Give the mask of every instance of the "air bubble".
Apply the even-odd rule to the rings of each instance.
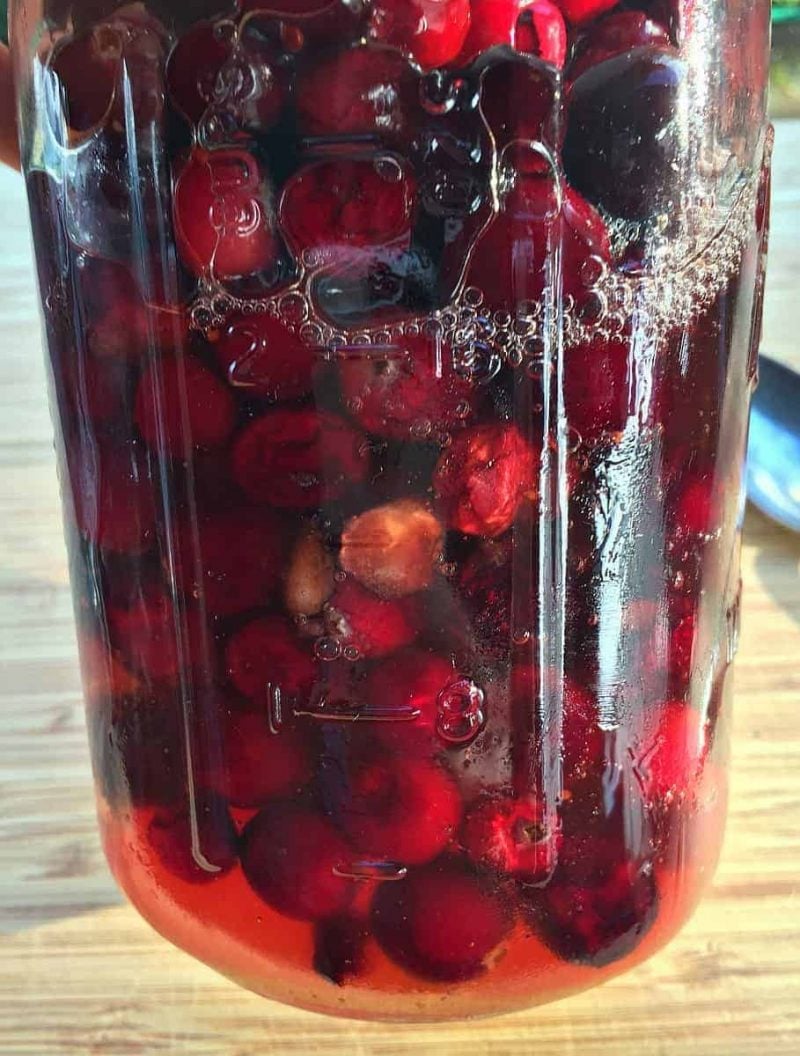
[[[513,645],[520,646],[527,644],[532,638],[531,631],[528,629],[519,629],[513,633],[512,637]]]
[[[337,570],[334,574],[334,580],[338,583],[344,583],[347,579],[347,573],[341,570]]]
[[[430,436],[432,429],[432,423],[428,420],[412,423],[411,429],[411,433],[414,438],[420,440],[425,440]]]
[[[303,295],[297,291],[283,295],[278,303],[278,314],[285,321],[292,324],[297,325],[304,323],[308,319],[309,311],[309,307]]]
[[[343,655],[345,659],[351,662],[356,662],[361,658],[361,654],[358,648],[352,644],[344,648]]]
[[[596,255],[591,255],[583,261],[580,270],[580,275],[581,281],[586,287],[590,288],[596,286],[607,272],[607,265],[603,259]]]
[[[448,114],[457,106],[459,95],[465,84],[464,79],[457,77],[451,78],[441,70],[435,70],[420,82],[419,89],[420,103],[427,113],[436,116],[442,116]]]
[[[316,323],[309,322],[302,326],[299,333],[300,339],[307,345],[313,347],[320,347],[323,343],[323,332],[321,327]]]
[[[478,736],[486,721],[484,691],[474,682],[466,677],[450,684],[439,693],[437,700],[437,734],[447,743],[462,746],[469,744]]]
[[[374,167],[375,171],[385,182],[394,184],[403,182],[404,176],[403,170],[399,161],[390,155],[382,155],[374,160]]]
[[[321,661],[326,662],[333,662],[339,659],[341,655],[341,645],[335,638],[324,636],[315,641],[313,649],[315,657]]]
[[[465,304],[470,307],[477,309],[483,303],[484,295],[482,291],[476,287],[468,287],[463,294]]]

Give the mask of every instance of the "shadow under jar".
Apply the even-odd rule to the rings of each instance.
[[[11,15],[24,155],[41,289],[75,606],[102,833],[111,868],[132,902],[165,937],[250,989],[303,1007],[346,1016],[417,1020],[492,1014],[545,1002],[599,983],[657,951],[685,921],[713,872],[723,830],[730,668],[737,643],[742,466],[759,331],[767,221],[769,138],[764,111],[769,15],[767,0],[470,0],[282,0],[17,3]]]

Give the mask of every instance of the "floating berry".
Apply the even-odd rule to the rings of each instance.
[[[245,808],[258,808],[277,796],[295,796],[310,779],[310,745],[299,731],[285,725],[271,727],[268,715],[267,695],[265,691],[261,702],[251,710],[236,706],[229,707],[224,716],[223,762],[224,770],[218,779],[220,789],[234,806]],[[291,712],[291,701],[283,698],[281,702],[282,712]]]
[[[472,0],[473,14],[469,33],[460,58],[467,65],[483,52],[499,45],[506,45],[519,51],[534,55],[559,68],[563,66],[566,53],[567,35],[562,13],[558,5],[550,0]]]
[[[375,936],[386,954],[404,968],[425,979],[453,982],[473,978],[485,971],[489,955],[497,948],[512,926],[513,916],[501,895],[457,858],[443,858],[420,870],[416,870],[404,880],[383,885],[378,891],[372,909],[372,925]]]
[[[133,555],[142,554],[153,546],[156,540],[156,491],[150,463],[134,446],[121,448],[99,448],[95,459],[75,458],[70,461],[71,490],[78,529],[104,550]]]
[[[526,498],[533,502],[537,493],[537,454],[513,425],[489,425],[476,427],[457,437],[442,456],[434,474],[434,487],[446,510],[449,526],[465,534],[485,536],[491,538],[501,535],[510,528],[522,503]]]
[[[441,524],[427,506],[415,499],[401,499],[366,511],[348,521],[342,533],[339,559],[342,568],[371,591],[384,598],[401,598],[425,589],[432,580],[436,563],[441,556],[443,533]]]
[[[454,60],[462,49],[470,24],[471,0],[375,0],[370,7],[369,33],[372,39],[399,48],[425,70],[445,65]]]
[[[238,859],[237,833],[224,800],[202,793],[196,800],[193,808],[186,808],[176,813],[156,814],[148,827],[147,840],[163,866],[183,881],[196,884],[208,883],[225,875],[234,867]],[[192,814],[196,825],[196,843],[193,833]]]
[[[650,18],[646,12],[633,10],[624,10],[611,14],[594,25],[590,26],[577,43],[568,69],[569,79],[574,80],[588,69],[608,59],[640,47],[653,47],[662,51],[671,45],[670,35],[664,26]]]
[[[529,882],[542,881],[551,873],[556,863],[560,838],[555,817],[548,818],[543,805],[533,798],[485,798],[472,808],[465,819],[461,837],[463,845],[470,858],[477,863]]]
[[[356,760],[348,775],[345,789],[334,815],[358,854],[370,860],[395,862],[403,866],[417,865],[435,858],[455,836],[461,819],[462,804],[458,789],[450,775],[436,762],[422,758],[402,758],[392,755],[382,755],[374,759]]]
[[[188,596],[197,599],[212,616],[228,616],[263,606],[268,602],[278,584],[285,554],[282,524],[267,511],[243,510],[227,511],[206,516],[196,524],[188,520],[176,523],[176,544],[177,558],[175,573],[178,583]]]
[[[290,621],[280,616],[267,616],[252,621],[239,628],[228,640],[225,651],[226,672],[231,682],[240,693],[253,699],[266,699],[269,686],[280,689],[282,695],[288,698],[308,693],[314,678],[314,665],[310,653],[302,646]]]
[[[411,140],[415,127],[417,114],[416,77],[409,62],[397,50],[374,45],[360,45],[334,54],[331,58],[314,63],[299,82],[297,92],[297,112],[299,125],[306,136],[333,138],[371,137],[380,142],[404,144]]]
[[[335,916],[347,909],[355,894],[355,883],[338,872],[350,863],[353,853],[344,840],[331,824],[310,809],[288,801],[275,801],[262,810],[247,824],[242,835],[241,863],[245,876],[256,894],[276,910],[295,919],[313,921]]]
[[[210,638],[205,635],[201,615],[189,604],[180,609],[176,607],[172,598],[160,586],[144,590],[127,608],[111,604],[107,609],[110,640],[129,666],[147,680],[175,682],[187,671],[210,672],[214,667],[213,657],[210,652]]]
[[[362,657],[371,658],[385,656],[411,643],[417,634],[414,608],[407,600],[391,601],[382,599],[349,580],[338,585],[325,610],[328,632],[345,648],[355,648]]]
[[[281,321],[266,314],[236,316],[228,323],[216,345],[217,360],[230,385],[244,394],[282,400],[297,399],[311,392],[315,356],[313,350]]]
[[[178,171],[174,187],[173,206],[176,242],[181,259],[190,271],[199,276],[212,274],[220,280],[241,277],[268,270],[275,264],[279,253],[279,245],[274,229],[274,208],[271,188],[254,155],[241,148],[226,148],[209,151],[196,147]]]
[[[339,498],[347,488],[364,480],[369,472],[369,450],[362,436],[342,419],[329,413],[310,410],[277,410],[253,421],[237,438],[232,453],[233,474],[244,493],[254,502],[289,508],[310,509]]]
[[[462,427],[474,414],[477,394],[473,385],[456,371],[453,352],[447,343],[424,334],[395,338],[392,348],[372,351],[365,349],[364,353],[342,363],[340,373],[343,392],[353,415],[366,431],[398,440],[423,439],[433,431]]]
[[[235,402],[228,388],[195,358],[180,356],[153,365],[143,374],[136,393],[135,420],[138,430],[150,449],[157,453],[163,451],[176,458],[186,458],[193,447],[213,449],[224,445],[233,431],[236,414]]]

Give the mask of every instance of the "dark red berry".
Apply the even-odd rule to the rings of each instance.
[[[227,874],[238,861],[237,832],[225,803],[217,797],[202,793],[196,799],[194,805],[175,813],[156,814],[148,827],[147,840],[162,865],[171,873],[186,882],[197,884],[207,883]]]
[[[458,567],[456,582],[459,596],[468,611],[476,647],[483,653],[498,659],[507,656],[512,646],[511,611],[512,603],[511,547],[510,538],[483,543]]]
[[[366,682],[365,695],[371,707],[398,717],[396,721],[382,724],[376,730],[377,735],[390,744],[420,737],[431,741],[437,729],[440,694],[460,677],[449,661],[444,658],[420,649],[409,649],[395,654],[373,668]]]
[[[344,914],[320,922],[315,926],[313,966],[315,971],[338,986],[343,986],[350,980],[363,974],[366,964],[366,947],[369,937],[369,920],[355,914]]]
[[[142,690],[141,681],[109,650],[107,642],[93,635],[84,633],[78,636],[82,683],[87,706],[94,709],[106,706],[110,699],[116,697],[134,696]]]
[[[682,482],[677,496],[674,500],[673,531],[676,540],[683,542],[702,539],[711,529],[714,510],[714,480],[711,474],[696,473],[687,476],[686,480]]]
[[[369,472],[369,449],[362,436],[342,419],[329,413],[310,410],[277,410],[253,421],[237,438],[232,454],[233,473],[242,490],[252,501],[279,507],[310,509],[340,497],[347,488],[364,480]]]
[[[485,798],[470,810],[464,822],[461,839],[464,847],[470,858],[477,863],[530,882],[541,881],[551,873],[556,863],[560,840],[556,818],[548,816],[542,804],[532,797],[522,798]]]
[[[293,697],[307,695],[314,678],[314,665],[309,650],[301,643],[291,622],[281,616],[267,616],[249,622],[236,631],[226,643],[225,658],[227,675],[237,690],[247,697],[266,700],[269,687],[279,690],[287,703]]]
[[[113,358],[102,359],[91,356],[76,356],[72,361],[65,364],[65,374],[68,397],[75,405],[74,413],[81,419],[88,420],[98,429],[108,428],[112,432],[130,417],[131,389],[132,376],[130,366],[126,360]]]
[[[176,526],[176,579],[186,595],[199,601],[212,616],[228,616],[266,605],[278,585],[285,553],[282,525],[268,511],[232,510],[207,516],[196,523],[189,520],[179,521]]]
[[[502,896],[457,858],[442,858],[423,869],[414,871],[405,880],[384,884],[378,891],[372,907],[372,925],[374,934],[385,953],[404,968],[425,979],[454,982],[476,977],[486,970],[488,957],[500,944],[512,926],[513,917]]]
[[[325,607],[327,629],[345,648],[350,647],[356,649],[361,657],[370,658],[385,656],[411,643],[416,636],[418,615],[413,604],[406,599],[394,600],[382,599],[349,580],[339,584]]]
[[[630,416],[637,414],[639,410],[635,397],[631,392],[630,379],[635,367],[632,361],[628,340],[595,338],[587,343],[573,346],[565,352],[566,367],[564,385],[564,397],[567,423],[577,436],[587,443],[598,440],[605,433],[617,433],[623,430]]]
[[[566,52],[567,37],[564,19],[558,5],[550,0],[472,0],[473,15],[470,30],[462,54],[462,62],[469,63],[480,54],[498,45],[505,45],[526,53],[534,55],[559,68],[563,66]]]
[[[258,808],[274,797],[296,795],[310,779],[310,747],[300,732],[285,724],[269,726],[267,693],[253,710],[230,706],[224,715],[223,771],[218,778],[219,788],[234,806],[245,808]],[[290,700],[281,699],[282,713],[290,713],[292,705]]]
[[[327,60],[317,61],[308,68],[298,85],[297,96],[298,121],[304,135],[324,138],[371,137],[380,142],[405,143],[412,138],[417,116],[416,77],[408,61],[397,50],[373,45],[353,47],[337,53]]]
[[[556,117],[558,112],[557,100],[558,84],[555,74],[540,64],[520,58],[512,60],[505,57],[500,61],[494,62],[484,70],[481,81],[481,110],[495,138],[502,162],[514,164],[519,170],[527,172],[546,172],[551,164],[544,149],[522,149],[523,143],[538,144],[554,153],[560,146],[561,131]]]
[[[669,803],[692,793],[706,750],[706,735],[700,712],[681,701],[668,701],[659,708],[655,729],[643,742],[637,753],[636,774],[646,796],[662,803]]]
[[[538,456],[514,425],[488,425],[474,428],[456,438],[442,456],[434,474],[434,487],[446,510],[450,527],[465,534],[497,537],[510,528],[522,503],[535,500],[538,490]]]
[[[193,124],[199,121],[212,101],[222,67],[230,58],[232,50],[232,39],[212,23],[201,23],[193,26],[179,40],[170,54],[166,72],[167,85],[171,101],[178,111]]]
[[[370,7],[370,35],[374,40],[399,48],[425,70],[445,65],[454,60],[462,49],[470,24],[471,0],[377,0]]]
[[[356,888],[354,881],[338,874],[352,861],[353,853],[341,836],[331,824],[310,809],[288,801],[275,801],[266,807],[249,822],[242,835],[241,863],[245,876],[258,896],[279,912],[299,920],[315,921],[338,915],[347,909],[355,894]]]
[[[588,28],[585,34],[579,39],[569,65],[569,77],[573,81],[590,67],[615,56],[640,47],[654,47],[662,50],[671,44],[669,34],[665,28],[642,11],[626,10],[615,12]]]
[[[270,269],[280,253],[274,226],[274,205],[268,180],[254,156],[243,149],[227,148],[207,151],[197,147],[176,175],[173,202],[176,243],[181,258],[189,270],[200,276],[211,274],[220,280],[246,276]]]
[[[341,383],[350,411],[365,430],[386,437],[403,440],[411,438],[424,439],[436,431],[457,428],[473,417],[477,396],[474,386],[456,371],[452,349],[448,345],[424,334],[396,338],[391,349],[369,350],[344,362],[340,369]]]
[[[458,789],[450,775],[436,762],[422,758],[382,755],[372,760],[358,761],[347,776],[346,787],[337,814],[337,820],[360,856],[369,860],[395,862],[404,866],[417,865],[435,858],[456,835],[461,819],[462,804]]]
[[[135,555],[148,551],[156,543],[156,490],[149,462],[133,447],[120,448],[99,448],[94,458],[77,457],[70,462],[71,491],[79,530],[104,550]]]
[[[314,267],[345,263],[355,250],[378,246],[409,249],[415,199],[416,182],[411,167],[396,155],[381,153],[369,156],[319,161],[302,167],[284,188],[279,210],[282,231],[297,253],[312,250]]]
[[[280,320],[266,314],[236,316],[228,323],[216,345],[217,359],[230,385],[248,395],[261,396],[279,400],[295,399],[306,395],[311,391],[315,352]]]
[[[212,448],[224,446],[234,428],[236,412],[235,402],[228,388],[195,358],[181,356],[159,362],[148,369],[141,378],[136,395],[135,421],[141,435],[151,450],[166,453],[177,458],[186,458],[193,447]]]
[[[145,590],[126,607],[111,605],[106,609],[111,642],[132,669],[148,680],[175,681],[189,671],[210,672],[214,665],[211,650],[211,637],[206,635],[200,613],[189,603],[180,610],[166,591],[160,586]]]
[[[573,24],[582,24],[591,20],[617,6],[620,0],[555,0],[567,19]]]

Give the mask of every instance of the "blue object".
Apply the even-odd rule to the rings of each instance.
[[[754,396],[749,443],[747,480],[748,498],[766,515],[791,529],[800,532],[800,374],[761,355],[759,362],[759,385]]]

